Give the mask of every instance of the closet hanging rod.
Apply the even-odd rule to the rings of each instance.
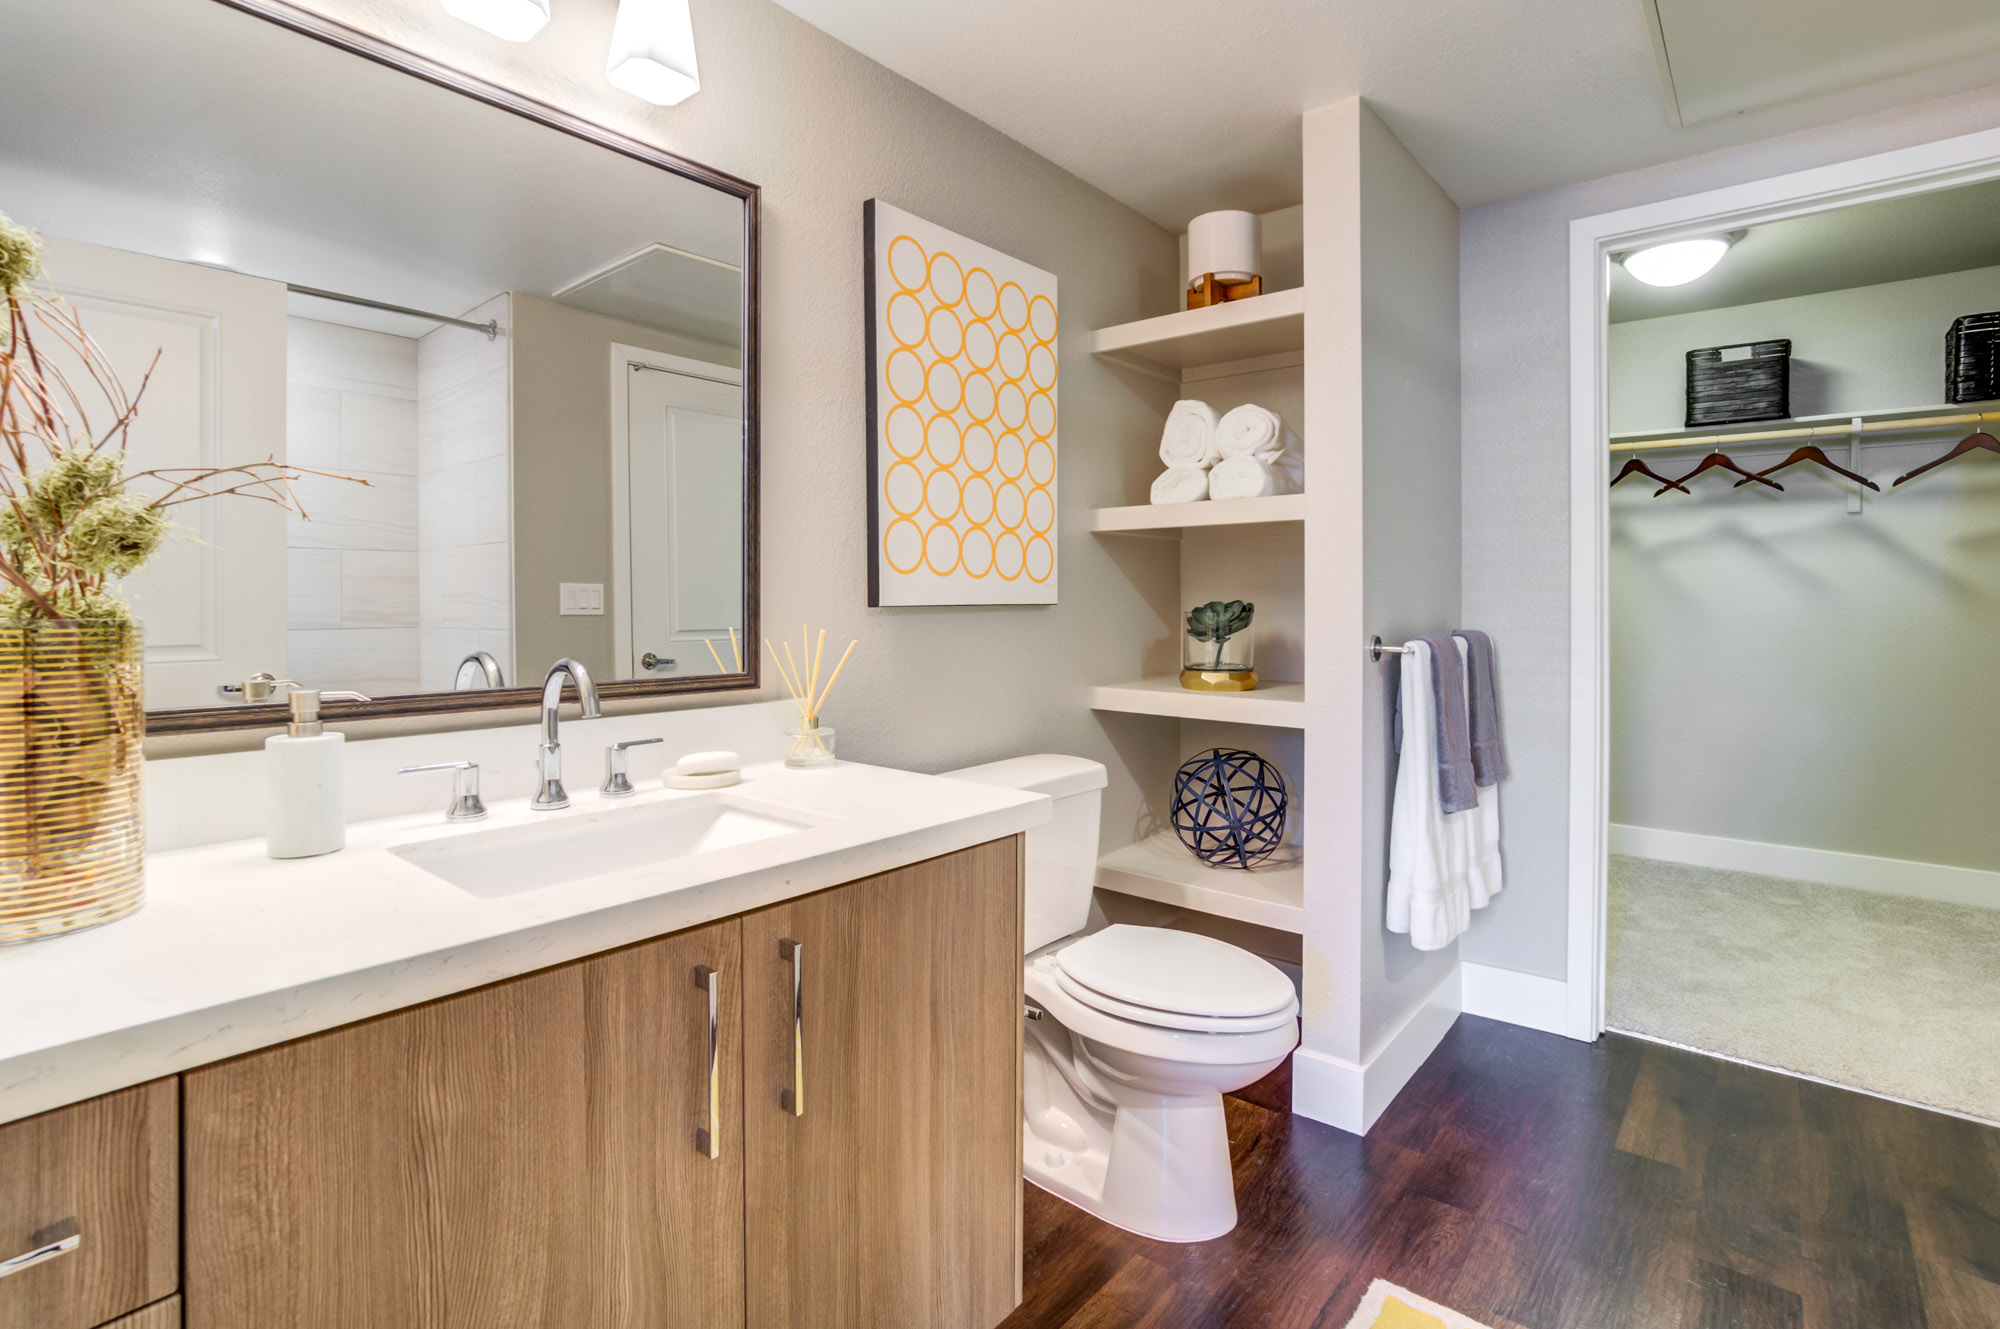
[[[1696,436],[1665,436],[1655,439],[1610,441],[1609,450],[1613,452],[1650,451],[1794,440],[1852,438],[1857,428],[1850,422],[1791,427],[1744,432],[1707,434]],[[1858,432],[1869,434],[2000,423],[2000,410],[1991,410],[1862,422]]]
[[[489,341],[497,340],[497,319],[479,323],[386,302],[291,283],[287,283],[287,290],[294,293],[418,318],[483,333]]]

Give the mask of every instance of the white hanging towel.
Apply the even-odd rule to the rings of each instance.
[[[1217,413],[1206,402],[1184,398],[1176,402],[1170,411],[1164,426],[1159,452],[1161,460],[1167,466],[1195,467],[1205,470],[1218,460],[1216,433],[1218,422]]]
[[[1459,813],[1443,814],[1438,796],[1435,754],[1436,720],[1429,646],[1414,640],[1401,660],[1399,707],[1402,719],[1402,751],[1393,795],[1389,874],[1384,923],[1391,932],[1406,933],[1417,950],[1438,950],[1451,943],[1468,928],[1472,910],[1485,905],[1502,887],[1498,836],[1499,814],[1497,785],[1478,789],[1478,806]],[[1465,706],[1463,695],[1454,704]]]
[[[1210,495],[1210,472],[1196,466],[1170,466],[1151,484],[1150,503],[1157,505],[1191,502],[1208,499]]]

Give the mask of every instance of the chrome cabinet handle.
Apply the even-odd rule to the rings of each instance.
[[[720,1105],[719,1030],[719,974],[713,967],[698,964],[694,970],[695,986],[705,990],[707,1002],[707,1102],[706,1125],[696,1131],[696,1146],[699,1153],[712,1160],[720,1157]]]
[[[795,1117],[803,1116],[803,951],[801,942],[787,938],[779,941],[779,957],[790,961],[792,972],[792,1086],[781,1092],[781,1107]]]
[[[69,1217],[34,1234],[35,1248],[0,1262],[0,1279],[49,1261],[78,1248],[81,1242],[80,1222]]]

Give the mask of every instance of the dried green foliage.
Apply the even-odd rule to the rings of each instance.
[[[240,466],[126,470],[129,433],[153,367],[130,394],[104,352],[86,333],[75,309],[31,284],[42,270],[39,238],[0,213],[0,296],[5,306],[4,337],[0,337],[0,620],[132,620],[114,582],[137,571],[161,547],[173,526],[165,509],[204,498],[236,494],[267,500],[304,517],[292,482],[306,474],[351,479],[269,460]],[[38,348],[37,335],[53,344]]]

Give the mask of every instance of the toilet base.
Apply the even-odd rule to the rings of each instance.
[[[1053,1105],[1043,1108],[1039,1124],[1032,1113],[1024,1123],[1023,1173],[1028,1181],[1115,1226],[1151,1238],[1180,1244],[1222,1237],[1234,1228],[1237,1218],[1222,1098],[1216,1091],[1177,1097],[1127,1092],[1113,1115],[1086,1107],[1076,1116]]]

